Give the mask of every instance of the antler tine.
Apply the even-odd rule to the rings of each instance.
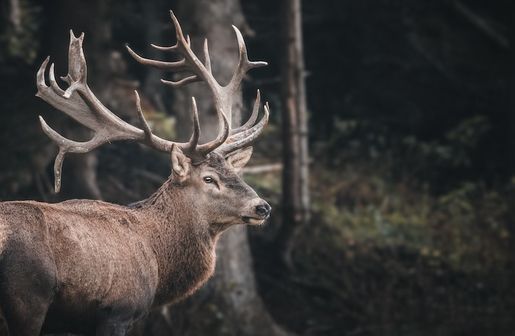
[[[209,52],[208,44],[208,40],[206,38],[204,41],[204,49],[205,66],[208,71],[212,74],[211,62]]]
[[[52,89],[59,95],[64,95],[65,91],[60,88],[57,83],[55,79],[54,64],[53,62],[50,66],[49,75],[49,79],[51,86]]]
[[[127,45],[126,46],[128,51],[135,60],[142,64],[148,65],[162,70],[173,70],[179,72],[188,70],[188,67],[184,59],[177,61],[173,62],[169,62],[154,60],[142,57],[135,52]],[[174,48],[175,46],[170,47],[163,47],[166,48]]]
[[[163,51],[173,51],[177,49],[177,45],[169,46],[159,46],[155,44],[150,44],[151,46],[152,47],[158,50]]]
[[[231,130],[230,136],[231,135],[232,136],[240,132],[248,129],[253,125],[254,125],[257,119],[259,112],[260,102],[261,98],[260,91],[258,88],[256,97],[251,115],[245,124],[237,128]],[[228,142],[230,139],[229,137]]]
[[[189,141],[189,146],[190,150],[194,151],[197,147],[200,136],[200,127],[197,107],[195,97],[192,97],[192,103],[193,125],[193,131],[191,137]]]
[[[249,146],[262,132],[264,128],[267,124],[269,119],[269,106],[267,102],[264,107],[264,114],[260,121],[251,128],[238,133],[230,137],[227,142],[222,145],[218,150],[222,155],[226,155],[236,150]]]
[[[95,145],[94,139],[84,143],[74,141],[66,138],[61,135],[50,127],[40,115],[39,120],[43,130],[45,134],[59,146],[59,150],[55,160],[54,167],[54,174],[55,178],[54,185],[55,192],[59,192],[61,185],[62,167],[64,159],[65,154],[70,152],[75,153],[84,153],[88,151],[88,147]]]
[[[194,75],[193,75],[181,79],[177,81],[173,81],[169,80],[161,79],[161,82],[166,85],[168,85],[175,88],[190,83],[201,81],[201,80],[198,76]]]
[[[151,129],[144,116],[143,110],[141,106],[141,102],[139,94],[137,90],[134,90],[136,101],[137,112],[139,120],[143,127],[144,134],[147,141],[150,142],[152,138],[152,133]]]
[[[249,61],[248,56],[246,45],[242,35],[240,31],[236,26],[232,25],[232,27],[235,32],[237,38],[239,53],[239,58],[237,67],[232,77],[228,86],[231,92],[237,91],[246,72],[254,68],[262,67],[268,65],[268,63],[263,61]]]

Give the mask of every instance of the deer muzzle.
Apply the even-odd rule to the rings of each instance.
[[[263,224],[266,219],[270,216],[272,208],[267,202],[260,198],[256,198],[251,200],[246,208],[245,212],[242,216],[243,221],[248,224],[254,225],[258,225]]]

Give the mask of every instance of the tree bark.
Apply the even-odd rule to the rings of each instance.
[[[282,69],[282,93],[281,91],[283,114],[283,161],[284,165],[283,174],[283,223],[279,233],[277,242],[283,255],[284,262],[289,266],[293,266],[291,251],[292,243],[300,226],[307,224],[310,218],[309,179],[308,128],[307,119],[307,110],[305,86],[302,34],[301,0],[285,0],[283,10],[283,31],[284,45]]]
[[[158,69],[152,69],[151,71],[147,71],[143,80],[142,90],[145,94],[152,102],[156,106],[159,111],[163,112],[167,111],[164,95],[167,88],[161,83],[160,79],[165,78],[166,74],[165,71]],[[144,18],[144,22],[155,22],[157,18],[166,15],[166,8],[163,4],[165,0],[146,1],[142,3],[142,15]],[[153,43],[160,44],[160,38],[161,38],[164,25],[160,24],[149,24],[145,26],[144,31],[145,40]],[[151,47],[148,43],[144,54],[153,59],[159,59],[163,57],[162,53]]]
[[[231,228],[221,236],[217,246],[217,262],[215,274],[205,287],[182,304],[161,310],[162,325],[167,325],[173,335],[205,335],[208,329],[210,335],[282,335],[286,334],[274,321],[268,313],[258,293],[254,274],[252,256],[250,251],[246,227],[240,226]],[[201,50],[202,37],[207,37],[209,44],[214,76],[223,83],[229,80],[236,65],[238,52],[236,39],[231,28],[231,23],[241,28],[246,26],[238,0],[219,0],[215,1],[199,0],[193,1],[181,1],[176,12],[185,32],[191,35],[194,50]],[[201,121],[202,140],[207,141],[215,137],[218,132],[218,124],[211,95],[203,83],[199,83],[180,90],[174,90],[174,110],[177,116],[180,136],[184,139],[189,138],[191,130],[191,117],[189,107],[191,95],[196,97]],[[241,91],[233,107],[232,120],[233,124],[238,124],[241,119]],[[151,324],[144,328],[146,334],[158,335],[163,333],[163,328],[158,329],[151,326],[160,325],[155,316],[150,316]]]

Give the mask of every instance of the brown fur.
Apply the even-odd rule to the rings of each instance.
[[[0,308],[4,313],[12,335],[39,335],[42,328],[46,332],[77,332],[101,335],[124,335],[131,323],[148,312],[151,307],[179,300],[191,294],[203,284],[215,270],[215,244],[220,233],[230,225],[243,223],[246,216],[255,218],[254,211],[256,200],[263,203],[234,171],[240,167],[232,166],[230,162],[241,162],[241,153],[227,160],[213,152],[207,161],[199,166],[194,166],[181,154],[181,165],[188,165],[189,172],[186,177],[172,177],[149,199],[130,206],[122,206],[99,201],[83,200],[71,200],[56,204],[22,201],[0,203]],[[218,187],[204,180],[206,174],[216,179]]]
[[[38,96],[93,132],[93,137],[84,143],[65,138],[53,129],[40,117],[43,130],[60,148],[54,165],[55,191],[60,189],[63,159],[67,153],[86,153],[107,142],[123,140],[137,141],[160,151],[170,152],[173,176],[149,199],[127,207],[96,201],[77,200],[54,204],[31,202],[7,202],[0,205],[0,307],[4,312],[10,333],[15,336],[36,336],[43,330],[55,332],[80,332],[99,335],[125,336],[132,322],[148,312],[151,306],[177,301],[193,292],[213,274],[215,262],[215,245],[219,234],[233,224],[262,224],[272,210],[237,174],[251,156],[252,149],[248,147],[259,135],[268,121],[269,107],[265,103],[264,114],[256,124],[261,103],[258,91],[250,119],[241,127],[231,129],[233,99],[246,72],[253,68],[265,66],[266,62],[249,62],[241,32],[233,26],[238,41],[239,62],[228,85],[221,86],[211,74],[206,43],[205,55],[206,67],[197,59],[174,14],[169,13],[176,29],[177,45],[171,48],[184,58],[184,64],[160,62],[142,58],[129,48],[129,53],[139,62],[180,71],[186,70],[194,75],[177,82],[175,86],[186,84],[194,78],[204,80],[212,92],[219,123],[219,134],[211,141],[199,145],[200,127],[195,101],[192,97],[193,133],[188,143],[178,143],[160,138],[153,133],[145,120],[137,91],[136,104],[142,129],[130,125],[110,111],[96,97],[87,84],[87,66],[82,46],[84,34],[77,37],[71,31],[68,58],[68,73],[63,80],[69,85],[65,91],[55,82],[54,65],[49,65],[49,86],[45,80],[49,57],[42,64],[36,75]]]

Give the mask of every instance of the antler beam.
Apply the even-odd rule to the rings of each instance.
[[[208,86],[212,94],[218,116],[225,114],[231,126],[233,99],[240,86],[245,75],[249,70],[268,65],[262,61],[249,61],[247,49],[241,32],[236,27],[232,26],[237,38],[239,56],[237,65],[229,83],[223,87],[215,78],[212,73],[208,44],[207,40],[204,41],[204,63],[202,63],[192,49],[189,36],[184,36],[182,28],[174,13],[170,11],[171,18],[175,28],[177,43],[171,46],[159,46],[151,44],[155,49],[176,53],[182,58],[178,61],[169,62],[144,58],[127,46],[128,51],[136,61],[142,64],[177,73],[187,73],[186,77],[176,81],[161,79],[163,83],[176,88],[193,82],[204,81]],[[218,151],[227,154],[235,150],[249,145],[262,131],[268,121],[269,109],[265,104],[265,113],[261,120],[255,125],[259,112],[260,102],[260,94],[258,90],[252,114],[248,121],[242,126],[232,130],[231,134]]]
[[[62,166],[66,153],[86,153],[108,142],[123,140],[128,140],[140,142],[160,151],[169,152],[175,144],[194,159],[202,158],[210,152],[223,144],[229,136],[229,123],[225,115],[220,114],[220,132],[216,139],[203,145],[198,145],[198,140],[200,129],[195,101],[192,99],[192,111],[194,123],[192,136],[190,141],[186,143],[177,143],[163,139],[153,134],[144,118],[138,93],[136,92],[136,102],[138,113],[143,129],[132,126],[119,118],[98,100],[87,84],[87,66],[82,46],[84,33],[77,38],[70,30],[70,39],[68,61],[68,74],[61,79],[69,85],[66,90],[61,89],[55,80],[54,65],[49,66],[49,80],[50,86],[46,83],[45,74],[50,58],[45,59],[37,73],[37,96],[66,114],[79,123],[93,131],[93,136],[90,140],[83,142],[73,141],[63,136],[50,127],[41,116],[39,117],[43,130],[60,148],[54,165],[55,183],[55,191],[59,192],[61,186]]]
[[[168,152],[176,145],[196,163],[202,162],[209,152],[216,150],[223,155],[250,145],[263,130],[269,119],[269,106],[265,103],[264,114],[257,123],[261,101],[259,89],[256,98],[251,116],[245,124],[235,129],[230,130],[233,99],[246,73],[251,69],[267,65],[266,61],[249,61],[246,46],[240,31],[234,26],[239,52],[238,63],[228,84],[223,86],[213,77],[207,40],[203,43],[204,63],[200,61],[191,48],[189,36],[184,36],[182,29],[175,15],[170,11],[172,21],[175,28],[177,41],[175,45],[168,47],[152,45],[156,49],[178,53],[182,57],[179,61],[170,62],[148,59],[140,56],[127,46],[129,52],[139,63],[187,75],[178,81],[161,80],[165,84],[176,87],[199,81],[206,82],[212,94],[219,121],[219,133],[215,139],[207,143],[199,145],[200,128],[196,100],[192,98],[193,134],[187,143],[177,143],[163,139],[153,134],[144,117],[138,93],[136,92],[136,106],[142,129],[129,124],[118,117],[99,101],[87,84],[87,66],[82,46],[85,34],[76,37],[71,30],[68,59],[68,74],[61,79],[69,85],[65,90],[61,89],[55,80],[54,65],[50,64],[48,86],[45,79],[49,58],[45,59],[37,74],[37,96],[41,98],[79,123],[93,131],[93,136],[90,140],[82,142],[71,140],[63,136],[50,127],[40,115],[40,120],[43,130],[59,147],[54,167],[56,192],[60,191],[63,161],[66,153],[86,153],[108,142],[123,140],[128,140],[140,142],[158,150]]]

